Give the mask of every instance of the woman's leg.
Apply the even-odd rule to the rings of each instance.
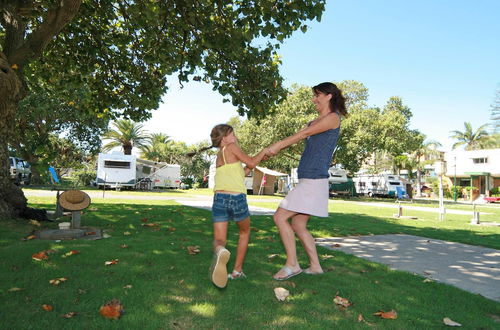
[[[310,215],[304,214],[298,214],[292,217],[291,225],[294,231],[299,238],[309,258],[310,266],[308,271],[315,273],[322,273],[323,271],[321,265],[320,265],[316,247],[314,238],[313,237],[308,230],[307,227],[308,220],[310,219]]]
[[[248,217],[241,221],[237,222],[239,229],[239,237],[237,249],[237,254],[234,267],[235,271],[241,272],[243,268],[243,265],[247,250],[250,236],[250,218]]]
[[[287,260],[285,265],[294,273],[300,270],[300,267],[297,260],[296,251],[295,236],[294,231],[292,227],[288,221],[288,219],[298,214],[297,213],[282,208],[278,208],[273,217],[275,223],[278,228],[281,238],[283,244],[287,255]],[[284,278],[287,274],[282,270],[274,275],[274,278]]]

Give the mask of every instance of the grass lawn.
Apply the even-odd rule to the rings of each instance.
[[[272,328],[301,329],[308,327],[314,329],[433,329],[446,328],[441,319],[448,317],[469,329],[494,329],[500,327],[500,303],[436,282],[423,282],[424,278],[405,272],[393,271],[384,266],[336,251],[318,248],[326,274],[320,276],[300,275],[284,282],[274,281],[271,277],[284,263],[283,248],[270,216],[252,216],[252,239],[245,266],[248,279],[231,281],[226,289],[220,291],[209,282],[209,269],[212,258],[211,246],[212,228],[209,211],[186,207],[169,200],[164,201],[141,199],[139,194],[135,200],[95,199],[89,209],[82,217],[82,224],[104,229],[110,238],[93,241],[81,240],[48,241],[38,240],[23,240],[35,227],[27,222],[4,220],[0,230],[0,329],[249,329]],[[410,212],[420,220],[392,220],[393,209],[333,202],[329,219],[312,219],[311,226],[314,236],[328,236],[389,233],[404,233],[500,248],[500,228],[469,226],[470,216],[447,215],[447,220],[439,222],[436,214],[425,212]],[[99,314],[99,307],[114,298],[119,299],[125,308],[125,314],[118,320],[107,320]],[[28,200],[33,206],[54,209],[53,198],[32,197]],[[251,204],[276,208],[276,198],[252,198]],[[394,320],[381,319],[372,314],[378,311],[395,309],[399,316]],[[277,300],[272,290],[282,286],[291,292],[284,303]],[[34,261],[31,254],[44,250],[54,250],[47,261]],[[228,237],[228,248],[234,252],[237,240],[237,230],[233,224]],[[332,301],[336,295],[346,298],[353,304],[343,310]],[[57,286],[49,285],[50,280],[63,277],[68,280]],[[200,253],[193,255],[188,253],[188,246],[199,246]],[[301,265],[306,266],[307,259],[303,251],[299,249]],[[67,257],[61,257],[70,250],[78,250],[78,254]],[[69,312],[77,312],[73,318],[60,317]],[[55,308],[48,312],[42,309],[44,303]],[[118,259],[116,264],[105,267],[105,262]],[[43,223],[44,227],[56,228],[56,223]],[[152,227],[142,226],[149,223],[158,224]]]

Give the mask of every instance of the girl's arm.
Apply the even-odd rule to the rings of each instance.
[[[296,133],[282,140],[275,143],[269,147],[270,154],[275,155],[281,150],[290,146],[310,136],[318,134],[327,131],[327,130],[337,128],[339,125],[339,117],[337,113],[332,113],[320,119],[316,122],[308,126]]]
[[[244,152],[241,149],[237,144],[233,143],[230,143],[226,148],[226,150],[228,150],[233,153],[235,157],[243,163],[245,163],[247,168],[252,169],[259,164],[266,155],[268,152],[268,148],[265,148],[261,150],[258,154],[252,157],[248,155]]]

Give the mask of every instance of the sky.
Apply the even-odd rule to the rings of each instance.
[[[305,34],[297,30],[279,49],[282,60],[280,71],[285,80],[285,87],[297,84],[311,86],[326,81],[358,80],[369,89],[369,105],[382,107],[391,96],[398,96],[411,108],[413,115],[410,126],[426,135],[428,140],[438,140],[443,146],[442,151],[449,151],[454,141],[449,137],[452,130],[464,131],[464,122],[471,122],[473,129],[490,122],[491,108],[495,93],[500,87],[500,0],[426,0],[412,1],[390,0],[330,0],[320,22],[308,22],[309,29]],[[168,83],[169,89],[158,109],[154,111],[151,120],[144,123],[147,131],[167,133],[173,140],[194,144],[208,139],[211,128],[217,124],[226,122],[232,117],[237,115],[236,108],[229,103],[222,103],[222,97],[211,89],[211,85],[201,82],[187,83],[182,90],[174,76]]]

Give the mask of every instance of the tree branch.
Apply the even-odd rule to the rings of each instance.
[[[40,56],[45,48],[54,37],[58,35],[63,28],[68,23],[74,18],[78,11],[82,0],[61,0],[54,7],[48,10],[47,14],[39,27],[31,34],[28,37],[21,47],[15,49],[9,57],[9,62],[13,64],[17,64],[20,68],[26,64],[31,60]]]

